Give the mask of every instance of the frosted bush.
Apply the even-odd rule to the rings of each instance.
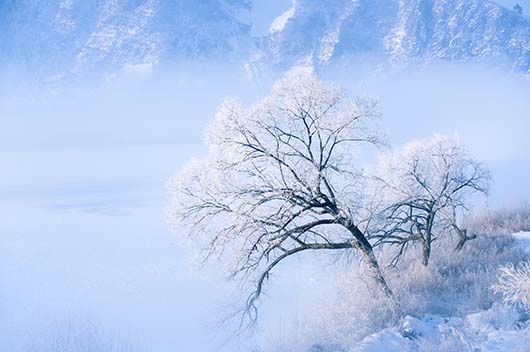
[[[530,260],[517,265],[509,264],[499,269],[498,281],[493,287],[494,291],[502,295],[504,303],[511,305],[522,305],[525,309],[530,310]]]
[[[449,237],[437,242],[430,266],[426,267],[421,264],[421,257],[420,248],[412,248],[409,256],[396,267],[386,267],[385,275],[393,290],[395,306],[385,295],[376,294],[371,282],[363,279],[362,266],[355,266],[335,278],[338,283],[337,296],[328,298],[316,310],[315,319],[309,319],[311,326],[307,327],[305,335],[308,341],[325,346],[355,346],[366,336],[398,323],[400,319],[407,315],[420,318],[428,314],[437,314],[443,316],[463,315],[490,308],[497,300],[490,287],[497,281],[498,268],[523,261],[528,257],[515,246],[513,237],[505,235],[482,235],[470,242],[459,252],[454,251],[454,241]],[[391,249],[379,253],[382,265],[389,264],[394,254]],[[448,351],[452,346],[446,346]],[[329,350],[338,350],[336,347]]]
[[[479,212],[469,217],[466,222],[466,226],[476,233],[500,233],[509,234],[524,231],[530,231],[530,202],[524,202],[522,203],[516,203],[501,209],[483,209]]]

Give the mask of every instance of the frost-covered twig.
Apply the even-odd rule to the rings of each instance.
[[[530,310],[530,261],[519,263],[518,267],[511,264],[500,268],[498,278],[498,283],[492,287],[495,292],[502,295],[504,303],[511,305],[520,305],[529,310]]]

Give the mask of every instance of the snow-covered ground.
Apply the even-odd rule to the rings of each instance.
[[[475,313],[462,318],[458,317],[445,318],[434,315],[427,316],[420,319],[408,316],[403,319],[398,326],[386,329],[364,339],[355,352],[400,352],[437,351],[450,352],[454,351],[485,352],[530,352],[530,327],[521,325],[522,315],[513,308],[496,307],[489,310]]]
[[[381,331],[365,338],[353,351],[358,352],[417,352],[438,351],[447,352],[458,351],[481,352],[530,352],[530,326],[527,313],[520,309],[504,306],[500,303],[487,310],[478,312],[462,317],[443,317],[436,315],[430,315],[420,318],[408,316],[402,319],[398,325]],[[530,254],[530,232],[519,232],[512,235],[516,238],[516,244]]]
[[[0,302],[0,327],[3,332],[0,344],[1,351],[26,351],[44,336],[61,332],[65,326],[87,322],[110,334],[131,342],[133,346],[150,346],[150,351],[163,351],[176,344],[189,351],[199,346],[206,351],[215,351],[222,342],[212,337],[204,341],[207,325],[216,322],[208,319],[219,303],[209,295],[209,290],[223,291],[220,275],[198,274],[186,253],[168,231],[164,221],[165,181],[194,146],[183,145],[47,150],[5,151],[0,154],[2,169],[0,192],[0,210],[3,215],[0,225]]]
[[[0,351],[27,352],[36,346],[49,345],[50,339],[61,335],[71,326],[76,329],[92,326],[111,338],[128,342],[139,351],[159,352],[178,350],[203,352],[248,350],[256,341],[248,339],[226,341],[233,328],[217,329],[216,324],[231,311],[230,305],[240,303],[239,290],[224,281],[224,273],[216,267],[217,263],[203,269],[193,263],[191,250],[165,224],[166,181],[190,156],[199,154],[201,147],[193,144],[176,144],[89,148],[38,149],[8,149],[0,152],[1,173],[0,178],[0,304]],[[306,274],[294,278],[275,280],[274,302],[279,302],[281,309],[265,302],[266,310],[283,319],[300,315],[309,299],[317,299],[323,290],[325,270],[316,271],[316,263],[294,265],[293,271],[305,270]],[[267,330],[266,339],[279,332],[283,324],[276,321]],[[300,295],[306,287],[319,287],[314,295]],[[262,314],[265,322],[268,314]]]

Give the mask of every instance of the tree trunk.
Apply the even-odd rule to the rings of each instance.
[[[428,266],[430,258],[431,252],[432,236],[432,232],[433,222],[435,215],[435,213],[430,213],[427,219],[427,222],[425,228],[422,246],[423,244],[423,254],[422,263],[424,266]]]
[[[422,263],[424,266],[428,266],[430,258],[431,248],[431,236],[430,234],[426,234],[425,239],[422,244],[423,250]]]
[[[392,297],[393,293],[385,279],[379,265],[376,257],[373,251],[373,247],[369,242],[364,235],[355,225],[349,224],[347,227],[353,235],[357,241],[356,248],[360,251],[372,277],[376,283],[380,286],[383,291],[388,297]]]

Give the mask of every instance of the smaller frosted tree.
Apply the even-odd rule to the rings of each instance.
[[[419,243],[422,248],[422,263],[427,267],[431,254],[432,244],[438,237],[448,233],[456,233],[459,238],[457,249],[461,249],[465,242],[475,237],[459,226],[457,214],[467,209],[469,198],[474,193],[487,193],[489,182],[489,174],[480,163],[471,158],[458,138],[440,135],[436,135],[429,139],[415,141],[382,157],[379,162],[375,177],[374,196],[379,198],[381,210],[378,217],[379,223],[374,237],[378,239],[379,244],[393,244],[398,246],[399,251],[393,262],[398,262],[409,246]]]
[[[290,75],[276,84],[269,96],[247,108],[234,101],[225,101],[207,130],[206,141],[209,148],[208,159],[191,161],[169,184],[170,195],[169,222],[185,228],[190,237],[205,248],[205,259],[217,253],[227,259],[232,259],[229,269],[232,275],[251,282],[254,288],[248,297],[245,312],[250,321],[255,321],[257,312],[256,304],[271,273],[282,261],[303,251],[320,250],[351,250],[359,254],[368,268],[367,272],[385,293],[391,294],[362,225],[367,218],[364,203],[364,178],[356,166],[355,156],[359,146],[380,144],[378,134],[369,127],[377,114],[375,103],[369,100],[351,100],[341,88],[326,84],[311,75]]]

